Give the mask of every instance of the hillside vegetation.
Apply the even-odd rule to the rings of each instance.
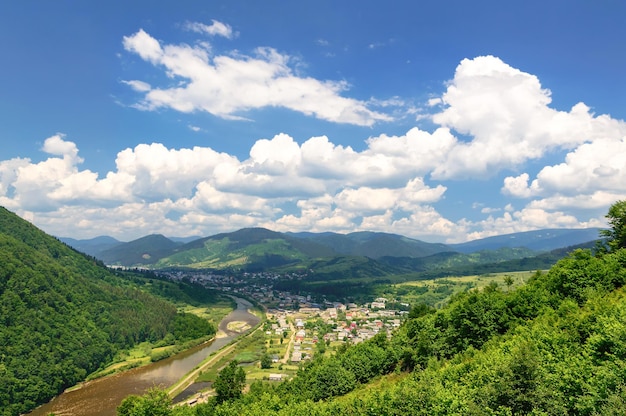
[[[455,276],[475,275],[524,270],[545,270],[574,248],[594,247],[599,236],[597,229],[542,230],[488,238],[458,245],[433,244],[393,234],[369,232],[357,232],[348,234],[326,233],[280,233],[261,228],[246,228],[235,232],[220,234],[192,241],[186,244],[177,243],[159,235],[148,236],[126,243],[122,243],[101,253],[99,257],[109,264],[156,269],[200,269],[218,273],[268,272],[299,277],[276,282],[275,289],[296,292],[305,292],[332,300],[348,300],[363,302],[377,294],[381,285],[391,285],[402,282]],[[527,247],[560,247],[549,252],[539,252]],[[91,248],[94,241],[86,240],[84,248]],[[480,247],[481,251],[459,252],[454,250],[467,251]],[[576,246],[564,247],[578,242],[585,242]]]
[[[255,382],[250,386],[249,393],[220,396],[196,407],[168,408],[167,398],[155,391],[141,398],[134,396],[126,400],[118,410],[118,415],[148,415],[147,409],[156,409],[164,415],[377,415],[626,415],[626,240],[626,202],[618,202],[619,210],[610,210],[609,219],[614,228],[607,233],[608,244],[594,254],[591,250],[576,250],[561,260],[546,273],[537,272],[527,284],[515,290],[503,290],[493,283],[483,289],[457,294],[445,308],[436,310],[425,305],[416,305],[403,326],[389,339],[380,334],[369,341],[342,349],[335,356],[318,358],[305,365],[293,380],[278,384]],[[617,221],[612,221],[611,212],[623,212]]]
[[[262,271],[290,272],[311,269],[320,269],[319,264],[335,262],[335,258],[354,259],[356,263],[349,268],[352,274],[363,274],[364,270],[358,265],[366,258],[379,263],[376,267],[384,270],[384,274],[415,272],[433,268],[447,269],[513,260],[531,259],[547,251],[589,242],[598,239],[599,229],[579,229],[541,230],[491,237],[460,244],[447,245],[426,242],[398,235],[378,232],[357,232],[346,234],[330,233],[282,233],[260,228],[246,228],[237,231],[194,240],[185,244],[173,241],[161,235],[151,235],[126,243],[118,243],[111,247],[111,238],[100,237],[92,240],[63,239],[77,249],[103,260],[106,264],[130,267],[146,267],[155,269],[172,268],[188,268],[239,271],[247,272]],[[108,247],[99,251],[95,247]]]
[[[84,380],[87,375],[102,367],[118,351],[144,341],[157,341],[170,333],[181,339],[189,339],[189,333],[198,328],[198,319],[177,313],[172,303],[137,288],[136,284],[113,274],[95,259],[79,253],[3,208],[0,208],[0,415],[18,415],[46,402],[64,389]],[[203,330],[216,330],[202,325]]]

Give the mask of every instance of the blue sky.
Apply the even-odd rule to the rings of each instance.
[[[171,236],[204,236],[259,225],[278,231],[379,231],[396,233],[428,241],[453,242],[533,229],[605,226],[604,216],[612,202],[626,198],[626,78],[626,29],[623,24],[626,7],[621,1],[531,1],[519,2],[479,1],[349,1],[281,2],[225,1],[129,2],[29,1],[0,3],[0,113],[0,204],[55,236],[82,238],[108,235],[127,241],[155,232]]]

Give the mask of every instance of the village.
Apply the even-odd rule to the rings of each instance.
[[[266,312],[266,319],[261,329],[264,335],[258,364],[246,370],[248,381],[258,380],[281,381],[293,376],[303,363],[314,358],[317,354],[330,355],[346,345],[355,344],[365,341],[382,332],[388,337],[399,327],[408,314],[407,310],[388,309],[387,305],[393,299],[376,298],[365,304],[361,304],[313,299],[311,295],[295,294],[285,291],[273,290],[273,282],[279,279],[289,278],[294,279],[302,277],[296,275],[284,276],[273,273],[246,273],[239,275],[224,275],[185,271],[168,273],[167,278],[175,280],[188,279],[204,286],[251,299],[262,305]]]

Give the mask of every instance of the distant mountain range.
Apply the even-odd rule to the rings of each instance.
[[[461,264],[507,261],[536,256],[549,251],[587,243],[599,239],[599,229],[549,229],[495,236],[459,244],[448,244],[430,243],[394,234],[371,232],[359,232],[347,234],[302,232],[298,233],[282,233],[260,228],[247,228],[230,233],[224,233],[184,243],[185,239],[172,239],[158,234],[146,236],[130,242],[120,242],[111,237],[104,236],[86,240],[60,238],[63,242],[110,265],[133,267],[149,267],[157,269],[180,267],[221,269],[232,268],[247,270],[280,270],[309,268],[330,262],[334,264],[341,263],[367,264],[356,258],[374,259],[382,273],[404,271],[411,265],[439,262]],[[467,257],[480,252],[480,256]]]
[[[459,244],[452,244],[448,245],[451,249],[464,253],[470,253],[483,250],[493,250],[505,247],[512,248],[524,247],[539,252],[544,252],[575,245],[599,239],[600,228],[590,228],[586,229],[546,229],[495,236],[471,241]]]
[[[124,243],[110,236],[99,236],[94,238],[79,240],[71,238],[60,238],[61,241],[70,246],[86,254],[99,258],[102,252]]]

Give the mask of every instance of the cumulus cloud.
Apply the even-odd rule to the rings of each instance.
[[[429,186],[416,172],[423,168],[409,169],[411,154],[405,152],[406,161],[399,163],[403,156],[390,145],[381,143],[390,137],[370,139],[370,148],[360,152],[331,143],[327,138],[311,138],[301,145],[284,133],[269,139],[260,139],[251,147],[249,158],[243,160],[207,147],[171,149],[159,143],[142,144],[119,151],[115,163],[116,169],[99,178],[96,173],[78,168],[82,162],[75,143],[56,135],[46,140],[42,148],[50,157],[36,164],[28,160],[11,160],[0,163],[3,204],[20,208],[24,215],[33,215],[41,221],[52,218],[52,212],[63,213],[74,212],[77,227],[88,227],[105,222],[112,214],[137,209],[148,213],[127,230],[170,229],[174,217],[180,222],[181,229],[228,227],[266,224],[271,228],[300,225],[301,229],[327,229],[351,231],[373,226],[374,217],[381,228],[396,223],[407,228],[416,221],[415,215],[442,198],[446,190],[444,185]],[[322,174],[320,161],[342,167],[329,174]],[[426,137],[412,132],[396,140],[408,142]],[[220,216],[234,216],[238,222],[223,222]],[[83,211],[73,211],[74,206],[81,206]],[[127,217],[136,219],[139,213]],[[378,153],[385,148],[387,154]]]
[[[175,86],[155,87],[146,90],[148,84],[142,81],[126,81],[135,91],[146,92],[143,98],[135,107],[148,111],[163,108],[169,108],[185,113],[203,111],[226,119],[243,119],[241,114],[249,110],[270,107],[282,107],[330,122],[369,126],[379,121],[391,121],[392,117],[383,113],[371,110],[366,102],[341,96],[349,87],[345,81],[322,81],[309,77],[303,77],[296,74],[291,65],[292,58],[269,47],[258,47],[252,55],[239,54],[210,56],[206,44],[190,45],[164,45],[143,30],[122,39],[125,50],[135,54],[159,68],[164,68],[168,77],[178,81]],[[213,25],[189,24],[192,30],[216,34],[233,33],[221,28],[223,24],[214,21]]]
[[[17,206],[10,200],[14,189],[14,184],[17,178],[20,168],[28,166],[31,162],[30,159],[24,158],[15,158],[10,160],[0,161],[0,205],[8,206]]]
[[[542,87],[537,77],[510,66],[494,56],[484,56],[473,59],[464,59],[457,68],[454,76],[442,98],[445,109],[432,117],[434,122],[471,138],[467,141],[462,141],[450,151],[445,161],[432,172],[434,178],[442,179],[466,176],[489,176],[503,169],[517,168],[529,160],[540,158],[553,149],[572,149],[586,142],[623,135],[626,130],[624,122],[612,119],[607,115],[594,116],[583,102],[576,105],[568,112],[559,111],[549,107],[552,92]]]
[[[127,36],[123,37],[123,45],[126,50],[138,54],[143,59],[155,64],[160,63],[164,53],[158,41],[141,29],[138,32],[131,36]]]
[[[141,144],[118,151],[114,170],[101,175],[81,167],[84,162],[75,143],[58,134],[48,137],[41,148],[44,160],[12,159],[0,162],[0,203],[57,235],[92,236],[104,233],[128,239],[157,231],[169,235],[205,235],[250,226],[262,226],[282,231],[304,230],[345,232],[363,230],[393,232],[417,238],[449,242],[541,228],[603,226],[603,215],[613,201],[626,198],[626,123],[604,115],[595,116],[582,102],[566,112],[551,108],[550,92],[533,76],[490,56],[461,62],[439,101],[431,97],[434,127],[431,132],[415,127],[399,135],[380,134],[364,139],[365,148],[360,151],[321,134],[299,142],[284,132],[255,142],[244,160],[208,147],[172,148],[160,143]],[[297,77],[288,64],[289,58],[267,49],[258,56],[211,56],[205,47],[163,45],[142,31],[125,39],[125,47],[151,63],[164,67],[170,76],[189,80],[172,89],[156,89],[140,81],[126,81],[134,90],[147,92],[142,105],[149,109],[168,104],[183,111],[203,110],[225,117],[236,117],[239,110],[272,105],[289,107],[290,87],[302,85],[328,99],[299,110],[337,121],[358,120],[355,124],[369,125],[380,118],[371,114],[356,119],[355,108],[366,105],[337,95],[345,86]],[[498,177],[488,183],[502,183],[501,189],[486,189],[471,197],[472,209],[449,218],[439,211],[441,204],[459,203],[451,199],[465,183],[489,175]],[[246,95],[230,97],[231,86],[245,84]],[[531,174],[528,161],[544,165]],[[320,116],[324,111],[336,111],[342,117]],[[486,200],[500,190],[500,203]],[[278,90],[275,102],[264,96]]]
[[[626,166],[623,155],[626,154],[626,137],[620,138],[602,138],[589,143],[584,143],[566,155],[564,162],[559,164],[544,166],[531,182],[528,172],[515,177],[508,177],[504,179],[503,192],[518,198],[536,198],[529,202],[529,207],[547,210],[604,210],[617,200],[623,199],[626,195]]]

